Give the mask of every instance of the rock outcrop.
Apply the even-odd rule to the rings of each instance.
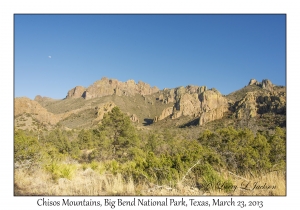
[[[173,89],[164,89],[158,99],[158,100],[162,101],[173,102],[173,106],[164,109],[159,117],[154,118],[154,122],[161,120],[167,117],[174,119],[178,118],[182,116],[186,116],[199,117],[199,124],[202,125],[208,122],[213,120],[223,118],[224,112],[228,111],[228,103],[227,99],[220,94],[216,89],[207,90],[205,86],[200,87],[198,86],[188,86],[186,87],[180,87]]]
[[[48,101],[54,101],[56,100],[49,97],[43,97],[39,95],[37,95],[34,99],[34,101],[40,102],[40,103]]]
[[[257,87],[260,83],[255,79],[251,79],[248,85],[257,85]]]
[[[229,109],[227,98],[223,97],[221,93],[215,89],[211,89],[213,90],[204,91],[202,94],[201,93],[199,98],[201,103],[200,112],[199,125],[202,125],[208,122],[220,119],[224,116],[224,113],[228,111],[228,107]]]
[[[125,82],[121,82],[115,79],[109,79],[105,77],[104,76],[101,80],[97,81],[86,89],[82,86],[78,86],[70,90],[67,95],[66,98],[78,98],[83,97],[84,99],[88,99],[105,96],[110,95],[114,95],[121,96],[123,95],[128,96],[132,96],[136,94],[145,95],[149,95],[157,92],[160,90],[156,87],[150,87],[150,85],[140,81],[136,84],[134,80],[129,80]]]
[[[165,108],[162,112],[160,116],[156,119],[153,120],[155,121],[161,120],[172,115],[173,113],[173,107],[167,107],[169,108]]]
[[[263,81],[262,79],[262,84],[261,84],[263,89],[268,89],[266,90],[272,91],[274,86],[270,80],[266,79],[264,79]]]
[[[111,111],[116,105],[112,102],[108,102],[106,103],[100,104],[94,108],[97,110],[97,116],[95,120],[93,121],[99,121],[103,119],[104,115],[105,114]]]
[[[286,99],[285,88],[273,85],[271,81],[267,79],[265,79],[260,83],[255,80],[256,79],[251,79],[248,85],[255,85],[262,88],[252,92],[247,92],[245,96],[237,101],[235,103],[232,107],[235,115],[238,119],[248,119],[264,113],[285,114],[286,110]]]
[[[176,104],[176,109],[173,116],[172,115],[172,119],[175,119],[181,116],[195,116],[199,115],[201,108],[201,103],[199,99],[199,94],[195,93],[189,94],[191,93],[183,93]]]
[[[68,91],[67,96],[65,97],[70,98],[78,98],[82,97],[85,91],[85,88],[82,86],[76,86],[76,87]]]
[[[273,91],[274,86],[270,80],[266,79],[262,80],[262,82],[260,83],[255,79],[251,79],[248,85],[255,85],[263,88],[264,89],[271,91]]]
[[[251,92],[248,92],[244,98],[238,102],[237,101],[236,110],[236,117],[239,119],[247,119],[253,117],[255,117],[257,114],[256,98],[255,93]]]

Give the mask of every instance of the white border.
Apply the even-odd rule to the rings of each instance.
[[[297,118],[298,102],[299,92],[297,87],[298,79],[300,47],[299,42],[299,29],[300,21],[299,10],[296,1],[281,1],[269,0],[265,1],[257,0],[246,1],[238,0],[234,1],[230,0],[183,1],[173,0],[169,0],[165,1],[157,0],[146,1],[138,0],[84,1],[79,1],[75,0],[71,1],[53,0],[44,1],[36,0],[13,0],[15,1],[2,0],[0,3],[0,26],[1,30],[0,49],[0,84],[1,92],[0,123],[0,128],[2,132],[1,138],[1,178],[0,186],[1,204],[0,202],[1,209],[13,209],[20,207],[22,208],[39,209],[43,208],[37,206],[36,202],[39,197],[14,197],[13,192],[13,80],[13,15],[17,13],[100,13],[149,13],[153,14],[160,13],[164,14],[173,13],[180,13],[211,14],[215,13],[224,14],[232,13],[239,14],[248,14],[261,13],[259,14],[274,13],[287,14],[287,102],[288,100],[287,117],[287,154],[288,158],[287,197],[234,197],[235,200],[241,199],[246,201],[255,199],[264,201],[265,205],[263,209],[271,209],[285,207],[296,207],[297,205],[299,186],[296,176],[299,171],[298,165],[299,143],[299,138],[296,138],[295,132],[299,125]],[[47,199],[56,199],[61,200],[61,197],[47,197]],[[71,197],[72,199],[81,200],[84,197]],[[205,200],[211,200],[213,197],[201,198]],[[93,199],[97,200],[102,198],[94,197]]]

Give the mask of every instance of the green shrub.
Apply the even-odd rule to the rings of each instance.
[[[89,164],[85,163],[82,163],[81,165],[83,170],[85,171],[85,170],[89,168]]]
[[[203,185],[205,190],[211,191],[215,191],[220,190],[220,191],[224,190],[226,192],[230,192],[228,191],[232,190],[233,184],[232,180],[228,179],[225,179],[215,171],[212,167],[212,166],[207,163],[206,164],[200,165],[201,176],[200,181],[201,181]]]
[[[50,172],[51,174],[53,179],[56,180],[60,178],[65,178],[70,180],[72,179],[74,175],[76,170],[76,166],[75,165],[67,164],[60,164],[56,162],[54,162],[50,164],[45,166],[46,171]]]
[[[119,162],[115,160],[111,160],[113,161],[109,161],[105,163],[105,170],[110,172],[114,174],[115,175],[121,172],[121,170]]]
[[[36,137],[34,137],[27,135],[21,130],[16,130],[14,136],[14,156],[15,162],[19,162],[28,161],[33,163],[39,161],[41,158],[41,148],[38,142]]]
[[[77,166],[64,164],[62,166],[61,164],[60,171],[60,176],[61,178],[65,178],[71,180],[73,177],[75,173],[76,167]]]
[[[92,161],[90,164],[91,169],[93,170],[97,170],[99,166],[99,163],[95,161]]]

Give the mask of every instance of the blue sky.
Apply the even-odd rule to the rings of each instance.
[[[276,85],[286,85],[286,15],[281,15],[14,15],[14,67],[15,97],[25,96],[33,99],[37,94],[57,99],[65,98],[68,90],[78,85],[87,87],[104,76],[122,81],[133,79],[137,82],[141,80],[160,89],[190,85],[205,85],[209,88],[216,88],[223,94],[228,94],[247,85],[250,79],[254,78],[258,80],[269,79]]]

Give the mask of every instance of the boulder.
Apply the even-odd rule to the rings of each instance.
[[[130,119],[132,122],[136,122],[139,123],[139,120],[136,114],[132,114],[130,118]]]

